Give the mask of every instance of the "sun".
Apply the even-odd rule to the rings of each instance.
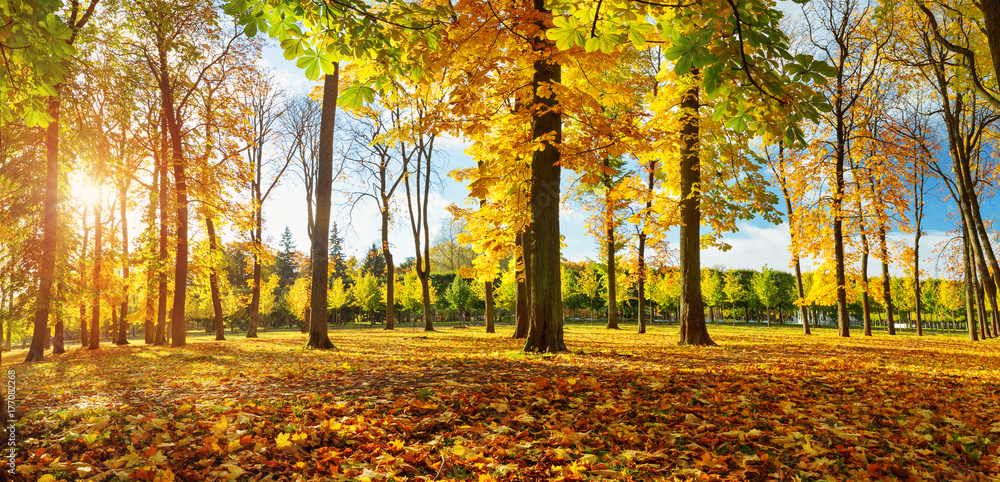
[[[92,206],[101,201],[101,189],[87,177],[82,176],[71,179],[70,184],[72,196],[88,206]]]

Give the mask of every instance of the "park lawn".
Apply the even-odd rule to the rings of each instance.
[[[15,372],[19,408],[17,470],[26,480],[616,480],[992,480],[1000,470],[1000,401],[997,377],[1000,364],[996,341],[970,343],[961,335],[836,337],[833,329],[804,337],[798,327],[708,327],[718,347],[678,347],[676,326],[653,326],[647,334],[570,324],[565,331],[570,352],[552,356],[522,354],[509,326],[499,326],[497,334],[485,334],[482,327],[445,327],[430,333],[407,327],[390,332],[374,329],[331,330],[338,351],[304,350],[305,334],[264,332],[259,339],[190,336],[185,348],[103,345],[99,351],[71,350],[38,364],[23,365],[18,351],[5,355],[4,370]]]

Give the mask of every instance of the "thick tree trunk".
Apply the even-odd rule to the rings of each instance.
[[[184,346],[186,341],[185,307],[189,249],[188,242],[188,216],[187,183],[180,121],[176,116],[173,95],[173,85],[168,73],[166,49],[161,47],[159,53],[160,70],[159,87],[161,96],[162,112],[170,139],[175,187],[176,211],[176,245],[174,270],[175,276],[174,282],[173,305],[171,311],[171,345],[175,347]]]
[[[206,215],[205,219],[209,241],[209,251],[212,261],[209,271],[209,280],[212,299],[216,337],[216,341],[224,341],[224,319],[220,293],[217,261],[216,257],[221,254],[218,243],[214,226],[214,222],[211,216]]]
[[[316,207],[314,233],[311,249],[312,269],[312,278],[310,294],[310,304],[311,318],[308,347],[319,349],[330,349],[335,348],[329,338],[327,316],[328,306],[327,299],[329,254],[328,237],[323,233],[330,233],[330,217],[336,106],[339,84],[339,62],[334,64],[334,75],[326,75],[324,79],[317,174],[316,187]]]
[[[561,171],[559,145],[562,139],[561,115],[558,109],[558,102],[554,94],[543,97],[538,91],[544,86],[561,83],[561,66],[553,60],[539,59],[534,62],[534,73],[532,82],[533,104],[537,109],[533,114],[532,137],[536,139],[554,134],[554,139],[543,142],[542,149],[533,151],[531,166],[531,179],[529,201],[531,216],[530,254],[525,257],[530,258],[530,306],[531,316],[529,330],[523,351],[553,353],[567,350],[563,337],[563,327],[561,289],[559,212]],[[543,52],[552,48],[552,41],[539,37],[532,40],[535,52]],[[534,0],[534,8],[546,18],[551,14],[545,7],[545,0]]]
[[[26,357],[25,362],[43,361],[45,343],[48,332],[48,322],[51,306],[55,268],[55,262],[57,245],[59,165],[58,161],[59,139],[60,87],[56,85],[56,94],[49,103],[48,110],[53,119],[46,130],[46,166],[45,201],[43,212],[43,220],[42,254],[39,269],[39,289],[34,308],[31,346]]]
[[[680,345],[716,345],[708,333],[705,321],[700,279],[700,226],[701,222],[700,209],[700,121],[699,117],[700,99],[699,86],[693,85],[685,93],[681,100],[682,118],[680,165],[681,185],[679,249],[680,253],[679,265],[681,280],[679,303],[680,333]],[[689,77],[694,78],[699,75],[696,68]]]

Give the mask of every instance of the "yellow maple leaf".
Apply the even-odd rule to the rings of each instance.
[[[288,447],[292,445],[292,442],[289,441],[290,435],[289,433],[282,433],[277,436],[276,441],[276,445],[278,449],[283,449]]]

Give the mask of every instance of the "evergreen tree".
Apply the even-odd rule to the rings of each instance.
[[[275,272],[279,277],[278,289],[290,287],[298,276],[295,245],[289,228],[286,226],[280,240],[279,244],[282,249],[278,254],[275,261]]]
[[[331,268],[331,278],[344,278],[347,274],[347,266],[343,251],[343,238],[339,233],[337,224],[335,221],[330,229],[329,252],[329,261]]]
[[[362,274],[371,274],[377,278],[384,278],[386,271],[386,263],[382,251],[376,243],[373,243],[366,256],[362,264],[361,270]]]

